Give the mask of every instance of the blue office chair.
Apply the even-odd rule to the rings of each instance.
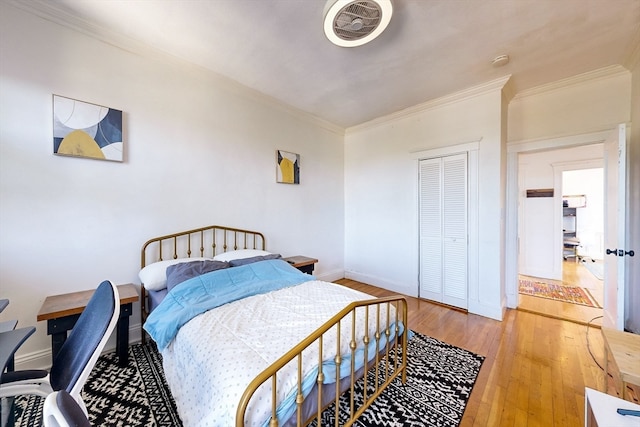
[[[3,373],[0,379],[0,398],[22,395],[35,395],[46,397],[55,391],[65,390],[75,399],[86,415],[87,411],[81,396],[82,389],[118,320],[120,309],[118,289],[110,281],[104,281],[99,285],[75,324],[68,337],[53,360],[50,372],[43,370],[26,370]]]
[[[44,427],[91,427],[90,423],[82,408],[72,396],[64,390],[49,394],[45,400],[43,410],[43,423]]]

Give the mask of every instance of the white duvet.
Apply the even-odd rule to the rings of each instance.
[[[235,426],[237,406],[246,387],[258,374],[351,302],[356,300],[373,299],[370,295],[328,282],[310,281],[299,285],[229,303],[197,316],[181,328],[173,341],[162,352],[165,374],[185,427],[224,426]],[[271,416],[271,391],[269,379],[268,385],[259,389],[249,404],[245,425],[261,426]],[[290,363],[278,376],[278,394],[281,401],[297,384],[296,363]],[[310,372],[318,363],[317,345],[312,345],[305,353],[302,366],[305,373]],[[332,359],[337,345],[335,332],[324,335],[323,359]],[[351,334],[351,317],[342,326],[341,351],[343,355],[348,353]],[[376,310],[370,310],[369,329],[372,342],[376,321]],[[360,341],[364,334],[363,326],[355,333]],[[386,311],[382,311],[382,319],[386,325]]]

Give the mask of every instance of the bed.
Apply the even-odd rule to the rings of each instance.
[[[377,298],[349,288],[319,280],[294,268],[281,258],[280,254],[268,252],[264,236],[260,232],[221,226],[209,226],[153,238],[144,244],[141,251],[142,321],[145,332],[155,341],[162,355],[165,375],[184,425],[188,427],[221,425],[252,426],[303,426],[315,420],[320,426],[322,411],[335,402],[335,425],[351,425],[395,377],[406,380],[407,304],[404,296]],[[364,394],[358,399],[353,398],[355,382],[364,381]],[[347,403],[339,404],[340,397],[350,389],[351,397]]]

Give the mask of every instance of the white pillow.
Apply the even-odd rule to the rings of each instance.
[[[145,289],[156,291],[166,288],[167,277],[166,272],[167,267],[180,263],[206,260],[210,260],[212,258],[196,257],[189,258],[180,258],[155,262],[144,267],[138,274],[142,284],[144,284]]]
[[[218,254],[213,259],[217,261],[229,261],[239,259],[252,258],[250,257],[260,256],[271,255],[271,253],[263,250],[247,249],[240,250],[230,251]]]

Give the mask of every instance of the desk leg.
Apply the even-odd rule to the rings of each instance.
[[[128,354],[129,332],[129,318],[132,313],[132,304],[128,303],[120,306],[120,313],[116,329],[116,353],[118,357],[119,366],[124,367],[128,365]]]
[[[52,349],[52,361],[55,360],[56,355],[58,354],[67,337],[67,331],[63,331],[51,335]]]
[[[47,320],[47,334],[51,335],[52,349],[52,361],[53,361],[67,338],[67,331],[72,329],[80,315],[81,314],[77,314],[59,318]]]

